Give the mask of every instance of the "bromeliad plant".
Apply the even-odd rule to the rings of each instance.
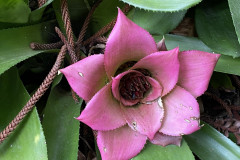
[[[104,55],[100,54],[90,56],[76,63],[61,70],[66,77],[73,90],[82,98],[87,102],[86,108],[77,119],[82,122],[90,126],[92,129],[97,131],[97,143],[103,159],[129,159],[137,155],[143,148],[147,140],[155,144],[164,146],[171,144],[180,145],[182,135],[190,134],[200,129],[199,122],[200,115],[199,108],[196,98],[201,95],[206,91],[213,70],[220,55],[194,50],[180,52],[178,47],[172,50],[167,51],[163,40],[157,44],[149,33],[128,19],[119,8],[117,21],[108,39],[106,46]]]

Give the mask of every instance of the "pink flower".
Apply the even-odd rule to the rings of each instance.
[[[131,21],[119,10],[117,21],[108,39],[104,55],[100,54],[90,56],[76,63],[61,70],[66,77],[73,90],[82,98],[87,102],[87,106],[77,119],[88,125],[94,130],[98,130],[97,143],[101,153],[102,159],[106,160],[129,159],[137,155],[143,148],[147,140],[163,146],[170,144],[180,145],[181,136],[185,134],[190,134],[199,129],[199,107],[196,98],[205,92],[214,68],[220,55],[199,51],[187,51],[179,52],[178,48],[168,51],[158,51],[166,48],[163,40],[157,46],[152,37],[149,33]]]

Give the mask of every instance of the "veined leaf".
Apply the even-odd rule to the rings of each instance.
[[[38,115],[37,110],[34,108],[23,120],[16,129],[0,146],[0,160],[12,160],[16,159],[29,160],[47,160],[47,150],[44,136],[43,132]],[[0,111],[1,109],[0,116],[0,130],[2,131],[18,113],[26,103],[30,97],[24,87],[20,79],[16,68],[12,68],[0,76]]]

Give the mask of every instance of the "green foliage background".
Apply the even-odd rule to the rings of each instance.
[[[172,49],[179,45],[180,50],[197,50],[220,53],[222,55],[216,66],[215,71],[229,74],[240,75],[240,1],[236,0],[191,0],[104,0],[95,11],[86,34],[86,38],[92,35],[112,20],[117,14],[117,7],[121,8],[127,3],[133,6],[127,17],[151,33],[157,42],[165,37],[167,48]],[[44,51],[46,50],[32,51],[28,45],[32,42],[46,43],[55,42],[59,39],[54,31],[54,27],[58,26],[64,31],[63,23],[61,19],[60,0],[49,0],[42,7],[35,9],[30,8],[32,0],[2,0],[0,3],[0,131],[2,131],[21,109],[49,71],[59,50]],[[18,159],[31,160],[56,160],[63,159],[76,160],[78,155],[79,127],[79,122],[73,118],[79,115],[82,102],[76,103],[72,100],[70,90],[59,75],[55,80],[51,88],[36,106],[21,123],[18,127],[0,147],[0,160]],[[234,142],[223,135],[213,128],[206,124],[202,129],[191,135],[185,136],[181,147],[173,146],[161,147],[148,143],[140,154],[132,159],[148,159],[169,160],[176,159],[193,160],[195,154],[202,160],[236,160],[240,159],[240,149]],[[76,38],[91,7],[96,1],[94,0],[69,0],[68,3],[73,30]],[[189,37],[178,35],[169,34],[173,29],[177,27],[186,14],[194,17],[197,37]],[[220,85],[228,85],[228,80]]]

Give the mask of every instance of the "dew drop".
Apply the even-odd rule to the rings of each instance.
[[[180,136],[186,135],[184,133],[180,133]]]
[[[82,78],[84,76],[82,72],[78,72],[78,73]]]
[[[60,75],[61,73],[60,69],[59,71],[58,69],[57,75]]]
[[[190,106],[189,109],[192,110],[194,109]]]
[[[186,122],[191,123],[191,121],[187,119],[184,119]]]
[[[196,117],[192,117],[189,119],[194,120],[198,120],[198,118]]]
[[[103,148],[104,152],[108,151],[107,150],[106,147]]]

